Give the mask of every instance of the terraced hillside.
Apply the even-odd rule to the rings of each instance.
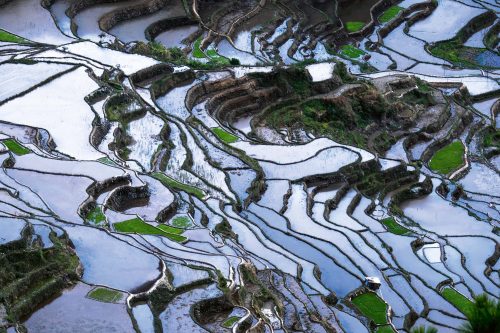
[[[272,1],[0,0],[0,332],[326,332],[330,333],[411,332],[421,326],[437,328],[440,333],[455,332],[470,319],[475,297],[485,294],[498,302],[500,292],[500,178],[498,4],[492,0],[383,1]]]

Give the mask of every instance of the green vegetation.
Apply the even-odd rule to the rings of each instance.
[[[389,217],[380,221],[387,229],[390,232],[397,235],[404,235],[410,233],[410,232],[411,231],[397,223],[394,217]]]
[[[229,282],[224,276],[220,270],[216,269],[217,280],[219,289],[224,290],[222,291],[226,292],[229,290],[228,285],[229,287]]]
[[[483,143],[484,147],[493,147],[500,148],[500,130],[492,127],[487,127],[489,128],[485,131],[483,139]]]
[[[247,75],[258,80],[261,87],[270,87],[277,86],[281,88],[289,90],[291,86],[294,93],[303,97],[311,96],[311,83],[310,78],[303,66],[299,63],[286,69],[281,69],[271,73],[251,73]],[[288,101],[283,102],[288,104]]]
[[[435,56],[442,59],[446,60],[458,67],[473,68],[497,68],[495,67],[490,67],[481,65],[476,59],[478,55],[479,55],[488,49],[484,48],[480,48],[468,47],[463,45],[459,38],[455,38],[450,40],[438,42],[429,48],[430,53]]]
[[[162,182],[162,184],[168,187],[183,191],[190,194],[195,195],[199,200],[203,199],[206,195],[203,191],[195,187],[185,184],[179,182],[169,177],[162,173],[156,172],[152,174],[152,176]]]
[[[90,222],[94,224],[99,225],[106,221],[106,217],[103,212],[101,207],[100,206],[96,206],[95,208],[88,212],[87,216],[86,217],[86,221]]]
[[[466,297],[454,289],[449,287],[442,289],[441,293],[445,299],[458,309],[460,311],[468,317],[472,314],[474,303]]]
[[[404,9],[404,8],[397,6],[392,6],[386,10],[379,18],[379,20],[381,23],[385,23],[390,21],[395,17],[396,17],[398,13]]]
[[[464,158],[465,148],[461,141],[455,141],[450,144],[444,147],[437,151],[429,162],[429,166],[432,170],[440,173],[446,175],[457,169],[464,164]]]
[[[222,326],[228,328],[230,328],[241,318],[236,316],[232,316],[230,317],[222,323]]]
[[[239,65],[239,60],[234,58],[232,59],[231,60],[217,53],[217,51],[213,49],[207,49],[206,53],[210,59],[210,61],[221,65],[221,66],[230,64],[233,65]]]
[[[14,43],[30,43],[29,41],[23,38],[8,32],[2,29],[0,29],[0,40],[1,42]]]
[[[191,219],[187,216],[177,216],[171,221],[171,225],[177,228],[182,228],[184,229],[190,227],[192,224]]]
[[[376,294],[372,292],[368,292],[363,294],[362,294],[355,297],[351,300],[354,305],[360,310],[363,315],[372,320],[376,324],[381,325],[387,323],[387,306],[385,302]]]
[[[111,121],[116,122],[120,124],[115,133],[112,145],[118,156],[124,160],[127,160],[130,153],[129,146],[133,144],[134,140],[127,132],[129,123],[140,118],[144,117],[147,111],[146,107],[135,97],[126,93],[118,93],[109,98],[105,105],[105,110],[106,118]]]
[[[193,59],[189,59],[180,48],[176,47],[172,48],[165,48],[165,46],[157,42],[151,42],[145,43],[139,40],[133,47],[130,52],[147,56],[152,57],[158,61],[169,62],[179,66],[186,65],[193,69],[206,70],[215,69],[226,66],[232,62],[226,58],[219,56],[224,59],[214,59],[210,58],[208,62],[203,62]],[[197,56],[204,55],[201,57],[194,57],[199,59],[206,58],[205,54],[200,50],[201,54],[196,51]],[[231,64],[235,65],[237,59],[234,59]],[[118,49],[121,51],[126,51],[122,49]],[[199,50],[199,43],[198,48]]]
[[[146,109],[140,104],[138,100],[131,96],[127,94],[116,94],[111,97],[106,104],[105,109],[106,117],[111,121],[119,122],[123,129],[127,127],[128,123],[132,121],[142,117],[146,113]]]
[[[212,131],[217,137],[226,143],[230,144],[235,142],[238,141],[238,137],[234,135],[219,127],[215,128],[213,128]]]
[[[128,233],[135,233],[149,235],[157,235],[166,237],[174,241],[179,242],[183,242],[187,241],[187,238],[177,233],[171,233],[169,228],[180,230],[172,227],[165,228],[167,230],[163,230],[164,228],[156,227],[145,222],[141,218],[136,217],[136,218],[113,224],[115,230],[119,232]]]
[[[423,105],[427,107],[431,106],[435,104],[435,102],[432,96],[429,92],[425,91],[421,91],[420,86],[418,89],[414,89],[409,91],[402,96],[401,100],[411,105],[417,105],[415,104]]]
[[[388,150],[397,142],[397,138],[391,133],[385,131],[383,132],[382,132],[374,138],[374,147],[379,154],[384,155],[384,153]]]
[[[156,42],[152,41],[147,43],[139,42],[134,46],[133,52],[139,53],[153,57],[161,61],[172,62],[185,61],[186,57],[180,48],[176,47],[172,48],[165,48],[163,44]]]
[[[365,23],[364,22],[356,21],[349,21],[345,23],[345,26],[348,32],[356,32],[361,30],[365,25]]]
[[[431,88],[429,84],[425,81],[417,77],[415,77],[415,80],[417,84],[418,89],[420,92],[427,93],[431,92]]]
[[[231,58],[229,61],[230,65],[235,66],[237,66],[241,64],[239,59],[237,58]]]
[[[102,287],[97,287],[89,292],[87,295],[88,298],[102,302],[111,303],[116,303],[122,300],[123,296],[121,292],[106,288]]]
[[[71,248],[66,234],[58,238],[54,232],[49,233],[49,237],[53,245],[44,249],[40,243],[30,241],[33,237],[32,230],[26,229],[23,233],[22,241],[13,242],[9,244],[0,244],[0,295],[1,303],[5,306],[7,313],[6,321],[14,323],[30,314],[46,301],[51,299],[78,280],[77,269],[79,265],[79,259]]]
[[[438,333],[438,331],[435,327],[431,327],[419,326],[420,327],[416,327],[411,330],[411,333]]]
[[[467,316],[469,321],[464,326],[459,329],[459,332],[464,333],[472,333],[495,332],[500,332],[500,302],[484,294],[476,297],[472,306],[468,308],[469,312]]]
[[[280,301],[272,290],[268,289],[267,285],[262,282],[257,275],[257,270],[253,267],[245,263],[239,266],[241,277],[243,287],[238,289],[238,296],[239,298],[245,306],[254,306],[259,309],[262,308],[263,304],[267,302],[271,302],[273,303],[272,307],[280,305]],[[281,311],[279,307],[277,311]]]
[[[344,63],[340,62],[336,63],[334,69],[334,73],[340,77],[343,83],[352,83],[356,81],[357,79],[352,75],[351,74]]]
[[[1,142],[11,151],[16,155],[20,156],[31,153],[31,150],[25,147],[19,143],[14,139],[7,139]]]
[[[232,231],[232,227],[228,220],[224,218],[222,221],[215,226],[214,230],[220,234],[227,238],[231,238],[236,239],[238,238],[237,234]]]
[[[208,57],[212,64],[222,66],[232,64],[236,64],[236,59],[231,62],[228,58],[224,57],[217,53],[216,49],[208,49],[204,52],[201,48],[202,37],[200,37],[193,43],[193,47],[192,56],[195,58],[202,59]],[[238,63],[239,65],[239,60]]]
[[[102,157],[97,160],[97,161],[104,164],[112,166],[117,166],[116,162],[115,162],[108,157]]]
[[[215,49],[207,49],[206,53],[209,57],[213,58],[214,57],[221,57],[217,52]]]
[[[205,53],[201,50],[200,46],[202,39],[201,35],[194,43],[193,45],[193,49],[192,53],[193,57],[198,58],[206,58],[206,57]]]
[[[361,50],[350,44],[346,44],[341,47],[341,54],[353,59],[358,58],[363,55],[365,54],[365,52]]]
[[[374,88],[366,86],[361,88],[357,91],[349,92],[338,98],[329,100],[314,99],[295,105],[281,105],[274,107],[277,109],[270,109],[266,117],[266,121],[268,125],[274,128],[295,128],[300,125],[307,131],[319,136],[328,136],[341,143],[352,145],[362,148],[367,146],[368,136],[364,131],[369,125],[374,124],[378,125],[384,116],[390,117],[394,112],[394,107],[385,100]]]
[[[393,333],[395,332],[391,325],[385,325],[377,328],[376,333]]]
[[[116,82],[111,80],[107,80],[106,82],[114,89],[118,92],[122,92],[124,90],[123,88],[120,84]]]
[[[160,224],[156,227],[168,233],[172,234],[176,234],[178,235],[183,233],[185,231],[182,229],[171,226],[163,224]]]

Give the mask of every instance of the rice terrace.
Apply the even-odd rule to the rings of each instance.
[[[0,0],[0,333],[196,333],[200,332],[229,333],[500,333],[500,1],[491,0]]]

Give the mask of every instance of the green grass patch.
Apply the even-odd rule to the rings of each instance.
[[[363,315],[372,320],[378,325],[387,324],[387,306],[385,302],[376,294],[372,292],[368,292],[355,297],[351,300],[354,305],[361,311]]]
[[[455,141],[437,151],[431,159],[429,163],[429,167],[434,171],[446,175],[457,169],[464,164],[464,158],[465,148],[461,141]]]
[[[222,323],[222,326],[228,328],[230,328],[241,318],[236,316],[232,316],[230,317]]]
[[[192,224],[191,219],[187,216],[177,216],[171,221],[171,225],[177,228],[182,228],[184,229],[190,227]]]
[[[211,58],[217,58],[222,57],[215,51],[217,50],[212,49],[208,49],[206,52],[207,55]]]
[[[160,224],[156,227],[166,232],[171,234],[175,234],[179,235],[183,233],[184,231],[184,230],[179,228],[163,224]]]
[[[391,325],[384,325],[386,326],[381,326],[377,328],[376,333],[393,333],[395,332]]]
[[[193,46],[193,50],[192,53],[193,57],[198,58],[206,58],[206,57],[205,53],[201,50],[200,46],[202,39],[202,37],[200,37],[194,42]]]
[[[0,40],[1,42],[16,43],[29,43],[29,41],[23,38],[8,32],[2,29],[0,29]]]
[[[16,155],[20,156],[31,153],[31,150],[25,147],[13,139],[8,139],[1,142],[12,152]]]
[[[341,54],[353,59],[358,58],[361,56],[365,54],[365,52],[361,50],[350,44],[346,44],[341,47]]]
[[[230,60],[227,58],[217,53],[218,52],[214,49],[208,49],[206,52],[206,53],[210,59],[211,62],[214,62],[221,65],[228,65],[230,64]]]
[[[397,235],[404,235],[410,233],[410,232],[411,231],[397,223],[394,217],[389,217],[380,221],[387,229],[390,232]]]
[[[112,166],[117,166],[117,163],[112,160],[108,157],[102,157],[97,160],[97,161],[104,164]]]
[[[441,293],[445,299],[449,302],[465,315],[469,317],[472,312],[474,305],[474,303],[466,297],[454,289],[449,287],[442,289]]]
[[[345,26],[348,32],[356,32],[361,30],[365,25],[365,23],[360,21],[349,21],[345,23]]]
[[[459,38],[455,37],[454,39],[443,41],[438,42],[431,46],[429,48],[430,53],[436,57],[446,60],[454,64],[455,66],[465,68],[497,68],[495,67],[490,67],[481,65],[477,60],[477,56],[486,51],[486,48],[480,48],[468,47],[463,45]]]
[[[163,184],[168,187],[183,191],[190,194],[195,195],[198,199],[202,199],[206,196],[205,192],[195,187],[185,184],[179,182],[169,177],[162,173],[156,172],[151,175],[155,178],[159,180]]]
[[[385,23],[391,21],[395,16],[396,18],[397,14],[403,10],[403,8],[398,6],[392,6],[386,10],[379,18],[379,20],[381,23]]]
[[[88,298],[102,302],[111,303],[115,303],[119,302],[123,298],[123,294],[121,292],[101,287],[97,287],[89,292],[87,295]]]
[[[174,241],[179,242],[183,242],[187,240],[187,238],[179,234],[171,233],[169,228],[176,229],[172,227],[167,228],[168,232],[159,227],[156,227],[145,222],[141,218],[136,218],[120,222],[113,224],[115,230],[119,232],[128,233],[133,233],[149,235],[157,235],[166,237]]]
[[[93,210],[89,211],[86,217],[86,221],[90,222],[94,224],[99,225],[106,221],[106,218],[103,212],[102,213],[102,209],[100,206],[96,206]]]
[[[215,128],[213,128],[212,131],[217,137],[226,143],[230,144],[235,142],[238,141],[238,137],[234,135],[219,127]]]

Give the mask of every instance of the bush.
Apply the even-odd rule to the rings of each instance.
[[[500,332],[500,302],[490,298],[485,294],[475,297],[475,302],[467,315],[469,322],[464,325],[459,331],[463,333],[483,333],[492,332],[490,333]]]

